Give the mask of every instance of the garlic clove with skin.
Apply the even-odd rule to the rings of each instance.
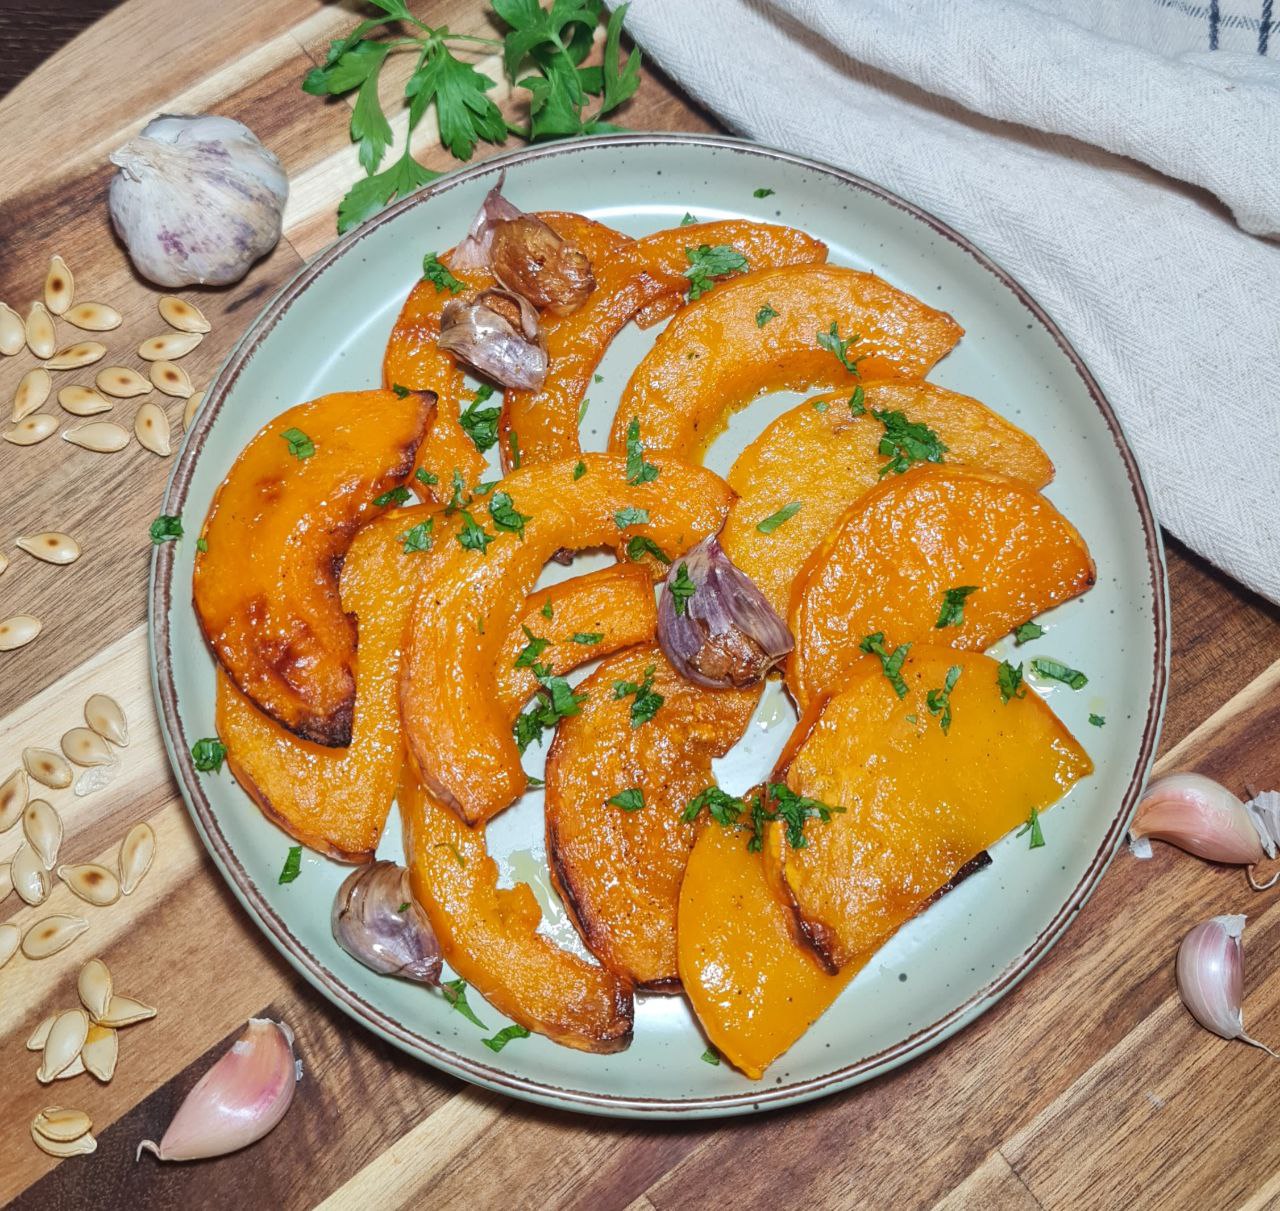
[[[441,970],[441,951],[427,917],[410,893],[406,869],[388,861],[378,861],[356,868],[344,881],[335,898],[331,914],[331,926],[335,939],[347,953],[377,973],[433,985],[438,984]]]
[[[549,356],[541,335],[536,309],[522,297],[506,290],[490,288],[477,292],[470,292],[447,303],[442,312],[437,346],[501,386],[536,391],[544,384]]]
[[[1196,773],[1182,772],[1161,777],[1147,786],[1128,834],[1138,856],[1145,855],[1139,843],[1148,838],[1165,841],[1206,860],[1239,865],[1251,865],[1276,854],[1275,842],[1260,829],[1239,798],[1215,781]]]
[[[525,214],[501,193],[505,182],[505,171],[500,174],[498,182],[485,197],[464,239],[458,244],[450,255],[449,261],[452,268],[458,272],[488,268],[494,231],[497,223],[521,217]]]
[[[294,1035],[287,1025],[266,1019],[250,1019],[246,1031],[197,1083],[180,1106],[159,1144],[147,1139],[138,1144],[135,1161],[147,1150],[163,1161],[184,1161],[224,1155],[256,1142],[275,1127],[290,1107],[301,1072],[293,1051]]]
[[[1243,978],[1243,951],[1241,939],[1246,919],[1244,915],[1224,915],[1215,917],[1196,926],[1183,939],[1177,955],[1176,976],[1180,995],[1189,1012],[1206,1029],[1226,1040],[1240,1040],[1280,1058],[1272,1049],[1244,1032],[1242,1010]]]

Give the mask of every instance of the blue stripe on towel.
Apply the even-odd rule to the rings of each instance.
[[[1269,35],[1272,19],[1273,0],[1263,0],[1259,30],[1258,53],[1264,56],[1268,55]]]
[[[1219,8],[1219,0],[1211,0],[1208,17],[1209,21],[1209,49],[1213,51],[1218,49],[1220,15]]]

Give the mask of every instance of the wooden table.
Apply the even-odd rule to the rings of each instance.
[[[978,1023],[926,1057],[869,1086],[795,1110],[707,1125],[614,1122],[549,1112],[468,1087],[407,1058],[338,1015],[275,954],[231,897],[195,837],[164,759],[150,698],[145,626],[148,531],[172,463],[138,448],[97,456],[53,439],[32,448],[0,447],[0,545],[14,560],[0,583],[0,615],[29,610],[46,629],[29,648],[0,656],[0,777],[28,744],[55,746],[91,691],[110,692],[126,706],[134,735],[115,783],[89,798],[52,794],[68,825],[63,861],[107,860],[132,821],[149,819],[161,841],[156,865],[135,895],[105,910],[79,905],[63,887],[38,911],[9,896],[0,915],[21,924],[50,911],[85,911],[92,929],[65,952],[37,964],[17,956],[0,973],[0,1070],[5,1128],[0,1134],[0,1199],[30,1207],[173,1206],[391,1206],[661,1208],[707,1206],[888,1207],[1263,1206],[1280,1200],[1280,1081],[1268,1056],[1199,1031],[1178,1003],[1171,969],[1176,943],[1190,925],[1216,912],[1249,912],[1247,1022],[1263,1039],[1280,1040],[1280,892],[1253,896],[1238,871],[1212,868],[1163,848],[1145,865],[1121,855],[1064,939],[1021,987]],[[183,363],[202,387],[257,308],[332,236],[336,202],[358,169],[347,137],[348,106],[302,95],[300,77],[354,18],[349,9],[312,0],[220,0],[191,17],[164,0],[129,0],[44,64],[0,104],[0,144],[8,150],[0,200],[0,297],[19,308],[38,296],[49,255],[60,252],[76,272],[79,298],[110,301],[127,319],[107,343],[123,352],[161,329],[153,293],[132,275],[105,219],[106,153],[154,113],[214,110],[243,119],[283,158],[294,184],[283,242],[244,282],[226,291],[197,292],[214,331]],[[1280,714],[1280,614],[1169,542],[1174,666],[1160,768],[1196,768],[1237,788],[1280,786],[1280,757],[1272,741]],[[212,1163],[168,1167],[132,1160],[136,1140],[160,1133],[180,1099],[251,1014],[286,1018],[296,1029],[307,1072],[289,1116],[263,1145]],[[75,1004],[74,972],[93,953],[108,960],[119,989],[159,1006],[158,1018],[123,1032],[118,1073],[107,1087],[85,1077],[41,1088],[24,1038],[50,1009]],[[57,1163],[32,1146],[26,1124],[44,1104],[86,1107],[100,1142],[96,1155]],[[649,70],[624,120],[634,128],[706,130],[716,128],[659,74]],[[76,534],[87,553],[69,569],[39,564],[11,548],[17,534],[55,528]],[[485,30],[476,0],[439,0],[416,8],[459,32]],[[27,359],[0,364],[0,398],[9,401]],[[420,141],[432,167],[450,166],[423,123]],[[0,861],[16,847],[16,830],[0,838]]]

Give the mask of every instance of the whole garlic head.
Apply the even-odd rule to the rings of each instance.
[[[110,160],[119,169],[110,184],[108,205],[113,225],[139,273],[160,286],[175,287],[192,284],[225,285],[241,280],[253,263],[272,250],[280,238],[283,210],[288,194],[288,179],[277,157],[241,122],[215,115],[162,115],[152,121],[134,138],[111,154]]]

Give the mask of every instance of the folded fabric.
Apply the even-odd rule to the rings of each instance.
[[[1258,592],[1280,603],[1280,245],[1271,238],[1280,235],[1280,65],[1271,60],[1271,5],[1181,0],[653,0],[632,0],[626,25],[641,47],[690,94],[742,135],[839,165],[887,187],[953,225],[1017,278],[1057,321],[1106,391],[1140,460],[1160,520],[1176,537]]]

